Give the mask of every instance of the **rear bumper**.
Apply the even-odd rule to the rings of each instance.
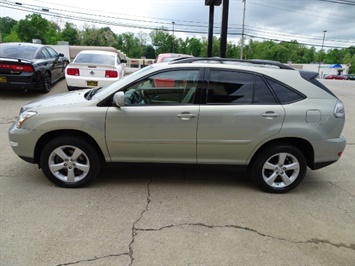
[[[118,80],[120,78],[108,78],[88,77],[75,77],[66,75],[66,81],[67,87],[69,87],[77,89],[81,88],[85,88],[102,87],[110,84]],[[90,86],[88,85],[88,81],[95,81],[97,82],[97,86]]]
[[[29,75],[16,76],[12,75],[5,75],[7,80],[7,82],[0,82],[0,89],[19,90],[41,89],[41,83],[39,78],[38,78],[33,74]],[[1,73],[0,76],[2,75]]]
[[[338,138],[330,139],[319,141],[313,143],[314,151],[314,163],[309,167],[313,170],[319,169],[334,163],[340,159],[340,157],[345,149],[346,145],[346,141],[345,137],[341,136]]]

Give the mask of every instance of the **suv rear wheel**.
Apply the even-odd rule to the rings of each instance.
[[[283,193],[291,190],[298,186],[302,181],[306,173],[307,167],[306,161],[301,151],[297,148],[286,143],[279,143],[279,144],[264,148],[256,157],[252,164],[252,176],[257,185],[267,192],[279,193]]]
[[[41,154],[40,161],[43,172],[50,181],[57,185],[68,188],[83,187],[90,181],[95,178],[99,174],[101,166],[101,161],[95,149],[84,140],[70,137],[62,137],[60,138],[56,138],[49,142],[44,148]]]

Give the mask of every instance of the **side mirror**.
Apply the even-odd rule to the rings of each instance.
[[[59,53],[58,56],[60,57],[64,57],[64,54],[63,53]]]
[[[127,60],[123,59],[121,59],[120,62],[123,63],[127,63]]]
[[[116,105],[116,106],[121,107],[123,107],[125,104],[125,100],[124,93],[123,91],[119,91],[115,93],[113,97],[113,100]]]

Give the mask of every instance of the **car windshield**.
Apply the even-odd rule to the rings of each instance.
[[[100,54],[88,53],[84,53],[82,54],[78,54],[74,61],[74,63],[82,63],[93,64],[97,64],[114,65],[115,63],[115,57],[114,55]]]
[[[38,48],[36,47],[20,45],[3,45],[1,46],[0,47],[0,53],[1,57],[11,58],[22,59],[28,59],[30,60],[34,58],[34,55]]]

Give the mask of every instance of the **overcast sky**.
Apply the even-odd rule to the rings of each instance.
[[[175,37],[207,37],[209,14],[209,7],[205,6],[205,0],[98,0],[94,1],[80,0],[20,0],[14,1],[0,0],[0,17],[10,17],[16,20],[24,19],[26,15],[36,12],[41,14],[46,19],[56,21],[62,28],[66,22],[71,22],[77,25],[80,29],[85,23],[90,26],[101,27],[109,27],[117,34],[125,32],[132,32],[137,33],[141,31],[149,33],[156,28],[164,27],[170,30],[170,35],[174,33]],[[287,41],[296,40],[300,43],[315,46],[317,50],[321,48],[325,30],[324,48],[341,48],[355,45],[355,0],[246,0],[244,32],[247,40],[252,37],[255,41],[262,40]],[[228,36],[228,40],[237,43],[242,34],[243,16],[243,0],[229,0]],[[215,8],[214,23],[214,33],[218,38],[221,27],[223,4]]]

